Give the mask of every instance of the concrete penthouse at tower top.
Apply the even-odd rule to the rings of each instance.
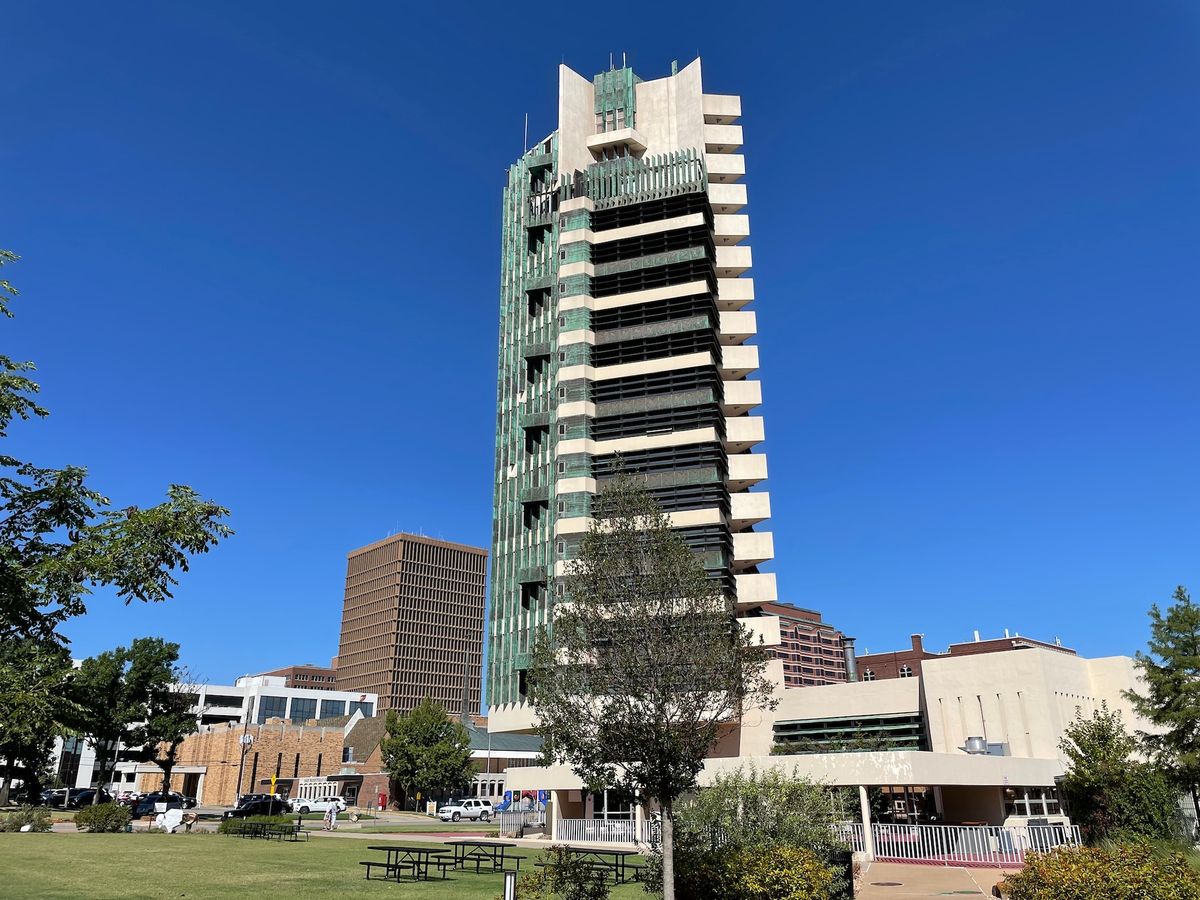
[[[530,728],[525,679],[533,635],[550,617],[562,576],[590,522],[591,498],[613,473],[618,453],[628,470],[642,473],[676,529],[735,603],[738,616],[770,645],[779,644],[779,620],[762,608],[776,599],[774,575],[757,569],[773,556],[768,493],[752,490],[766,479],[766,458],[753,450],[764,438],[763,420],[753,412],[761,403],[754,311],[748,223],[739,96],[704,93],[699,59],[666,77],[643,81],[630,68],[611,69],[588,80],[565,66],[559,69],[558,128],[510,167],[504,191],[496,459],[488,694],[493,731]]]

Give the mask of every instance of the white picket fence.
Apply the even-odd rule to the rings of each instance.
[[[571,819],[564,818],[557,821],[557,842],[580,842],[624,844],[646,843],[649,839],[649,822],[642,821],[640,830],[639,823],[633,820]]]
[[[1079,826],[1055,825],[1005,826],[959,826],[872,824],[871,831],[876,859],[892,861],[930,863],[949,865],[1010,866],[1023,865],[1026,853],[1032,851],[1043,852],[1059,846],[1076,846],[1080,844]],[[860,822],[834,825],[836,835],[856,852],[867,852],[863,826]]]

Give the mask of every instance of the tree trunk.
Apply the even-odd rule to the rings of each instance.
[[[177,744],[171,744],[167,747],[165,759],[154,758],[155,763],[163,770],[163,778],[161,788],[161,793],[166,797],[170,791],[170,780],[176,760]]]
[[[1195,842],[1200,838],[1200,794],[1196,785],[1192,785],[1191,789],[1191,793],[1197,818],[1194,832],[1191,839]]]
[[[97,756],[97,778],[95,790],[93,794],[92,805],[96,805],[99,803],[100,791],[103,785],[105,773],[108,765],[108,760],[106,755],[102,755],[98,751]],[[69,785],[66,796],[69,798],[70,788]]]
[[[661,839],[662,845],[663,873],[663,900],[675,900],[673,847],[673,806],[671,801],[665,801],[662,805]]]
[[[9,805],[9,798],[12,779],[13,766],[11,760],[6,758],[2,779],[0,779],[0,807]]]

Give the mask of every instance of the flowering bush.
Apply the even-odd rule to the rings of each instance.
[[[1200,872],[1195,871],[1182,853],[1173,850],[1158,855],[1148,843],[1132,843],[1095,847],[1058,848],[1044,854],[1032,853],[1028,856],[1024,870],[1006,877],[999,886],[1004,895],[1012,900],[1091,900],[1098,897],[1107,900],[1200,900]]]

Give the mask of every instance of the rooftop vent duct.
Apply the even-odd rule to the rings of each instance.
[[[966,738],[963,749],[966,753],[974,755],[986,755],[988,751],[987,743],[985,738],[980,736],[971,736]]]

